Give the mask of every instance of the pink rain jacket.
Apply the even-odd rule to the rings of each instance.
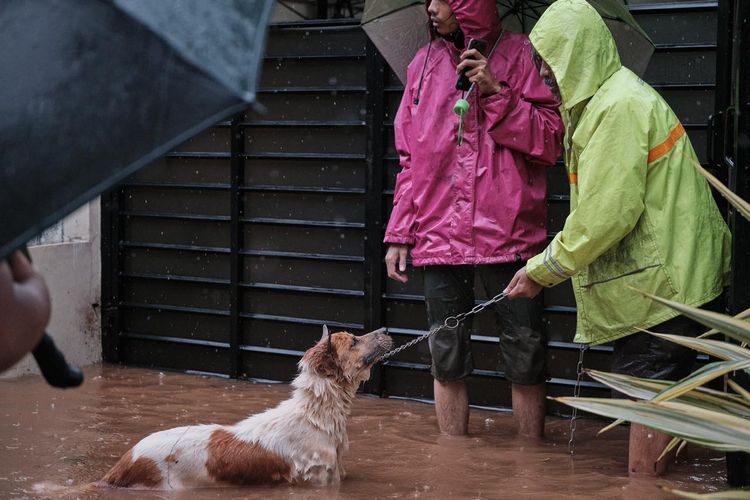
[[[408,67],[406,86],[395,121],[395,140],[402,170],[397,177],[393,206],[384,241],[411,245],[412,264],[416,266],[446,264],[486,264],[525,260],[540,252],[546,245],[546,166],[553,165],[561,152],[563,125],[558,112],[559,104],[539,75],[532,59],[531,46],[526,35],[502,31],[495,0],[448,0],[468,43],[470,38],[481,38],[489,42],[485,54],[489,53],[500,34],[500,40],[489,60],[492,74],[506,86],[500,93],[482,98],[477,90],[469,97],[470,109],[466,115],[463,145],[458,147],[456,137],[459,120],[451,109],[463,93],[455,89],[456,71],[460,53],[453,44],[439,38],[420,49]]]

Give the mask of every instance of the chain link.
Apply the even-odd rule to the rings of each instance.
[[[576,370],[576,382],[573,396],[577,399],[580,395],[580,383],[583,370],[583,362],[584,352],[588,349],[588,344],[579,344],[579,358]],[[572,457],[574,455],[575,447],[575,443],[574,439],[576,430],[577,408],[573,407],[570,423],[570,436],[568,445],[569,453]]]
[[[382,361],[395,355],[417,343],[426,339],[438,332],[444,329],[454,329],[469,316],[479,313],[484,309],[502,300],[506,297],[506,293],[502,292],[489,300],[477,305],[469,311],[452,316],[447,317],[442,324],[399,347],[390,351],[382,356],[379,361]]]

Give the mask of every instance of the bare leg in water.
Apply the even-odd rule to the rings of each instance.
[[[545,403],[546,388],[544,383],[531,385],[512,384],[512,398],[513,414],[517,424],[518,432],[519,436],[527,438],[540,439],[544,436],[544,427],[546,410]]]
[[[628,471],[630,476],[661,476],[667,471],[669,463],[673,462],[675,454],[674,450],[657,462],[656,460],[673,437],[640,424],[631,424],[629,439]]]
[[[449,435],[466,435],[468,430],[469,408],[468,392],[465,379],[447,382],[441,382],[435,378],[434,383],[435,406],[438,423],[441,433]]]

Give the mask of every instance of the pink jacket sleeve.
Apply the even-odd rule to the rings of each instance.
[[[406,88],[403,95],[394,121],[395,139],[395,146],[399,156],[399,160],[402,170],[397,176],[393,202],[393,207],[386,230],[384,242],[413,245],[415,241],[415,209],[413,201],[412,181],[411,158],[409,143],[409,139],[411,132],[411,112],[410,108],[413,97],[410,91],[411,86],[407,83]]]
[[[532,61],[530,51],[525,47],[520,52],[512,67],[501,92],[481,99],[482,107],[489,124],[489,134],[497,144],[522,153],[529,161],[549,165],[553,165],[561,154],[564,128],[559,112],[559,103],[538,73]]]

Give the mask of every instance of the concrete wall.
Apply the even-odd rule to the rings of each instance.
[[[82,366],[101,361],[100,294],[101,272],[100,247],[100,204],[98,199],[82,207],[62,221],[50,228],[30,243],[30,251],[35,266],[45,277],[52,298],[52,317],[47,330],[72,364]],[[29,355],[0,377],[11,378],[30,373],[40,373],[32,356]]]

